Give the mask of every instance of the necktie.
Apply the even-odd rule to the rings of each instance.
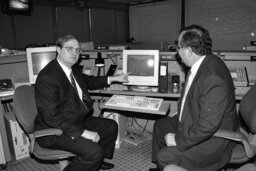
[[[184,88],[183,93],[181,104],[179,119],[179,121],[181,121],[183,109],[187,94],[188,91],[192,82],[191,74],[191,70],[188,71],[190,72],[188,72]]]
[[[78,95],[78,92],[75,81],[72,71],[70,73],[71,83],[74,89],[75,89],[77,93]]]
[[[89,111],[92,107],[92,103],[93,104],[91,99],[88,93],[86,93],[86,92],[82,94],[82,98],[84,102],[83,101],[83,105],[86,109],[87,110]],[[78,95],[79,95],[75,81],[72,71],[71,71],[70,75],[71,81],[71,83],[73,87],[76,91]]]

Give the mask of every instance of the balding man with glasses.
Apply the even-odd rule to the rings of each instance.
[[[229,140],[214,137],[214,135],[219,129],[236,131],[238,129],[239,121],[236,111],[236,104],[233,81],[228,68],[220,58],[212,53],[212,42],[208,30],[198,25],[191,25],[181,30],[178,40],[178,44],[177,51],[183,62],[190,69],[187,75],[187,79],[178,104],[178,110],[177,115],[157,120],[154,125],[153,132],[153,140],[152,161],[157,164],[157,168],[151,168],[150,171],[159,171],[168,165],[170,170],[179,170],[200,171],[215,171],[220,169],[228,163],[230,158],[232,149],[236,143]]]

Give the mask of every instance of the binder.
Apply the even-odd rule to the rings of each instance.
[[[159,74],[160,72],[159,79],[159,92],[162,93],[167,93],[168,91],[168,61],[160,61],[160,70]]]

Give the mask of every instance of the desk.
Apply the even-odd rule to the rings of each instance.
[[[104,112],[103,117],[106,117],[114,120],[118,123],[119,127],[117,140],[116,143],[116,148],[120,148],[121,142],[122,144],[123,139],[127,139],[126,134],[127,136],[127,118],[126,116],[127,114],[132,115],[139,114],[141,118],[141,114],[143,114],[153,116],[160,116],[165,117],[168,113],[170,109],[170,103],[166,101],[163,101],[159,109],[160,110],[148,110],[144,109],[130,108],[118,106],[113,106],[105,105],[105,103],[102,105],[101,106]],[[131,139],[134,141],[135,141],[135,138]],[[109,114],[109,116],[113,115],[112,117],[108,117]],[[132,142],[134,143],[138,143],[139,142]],[[132,141],[130,140],[129,140],[130,143]],[[119,116],[123,115],[122,116],[122,117]],[[142,137],[142,136],[143,135],[139,136]]]
[[[109,96],[116,94],[123,95],[133,95],[140,96],[157,97],[167,99],[169,98],[178,100],[180,96],[180,93],[167,93],[151,92],[140,92],[136,91],[122,90],[109,90],[101,89],[103,90],[90,91],[91,96],[92,95],[96,95]]]
[[[96,96],[109,97],[115,94],[122,95],[131,95],[142,96],[155,97],[162,98],[168,100],[173,100],[177,101],[179,99],[180,95],[179,91],[178,93],[167,92],[169,93],[150,92],[139,92],[127,90],[114,90],[100,89],[102,90],[98,90],[90,91],[90,95],[92,96]],[[243,98],[244,94],[236,94],[236,100],[239,101]]]

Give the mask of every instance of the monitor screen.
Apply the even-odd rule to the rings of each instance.
[[[123,50],[123,73],[129,73],[128,78],[129,82],[125,84],[139,86],[142,86],[140,87],[146,86],[144,87],[151,86],[158,86],[159,72],[159,51],[157,50]]]
[[[56,58],[56,47],[54,46],[52,47],[46,47],[28,48],[26,50],[27,54],[27,58],[28,68],[29,78],[30,84],[35,84],[36,79],[39,72],[51,61]]]

